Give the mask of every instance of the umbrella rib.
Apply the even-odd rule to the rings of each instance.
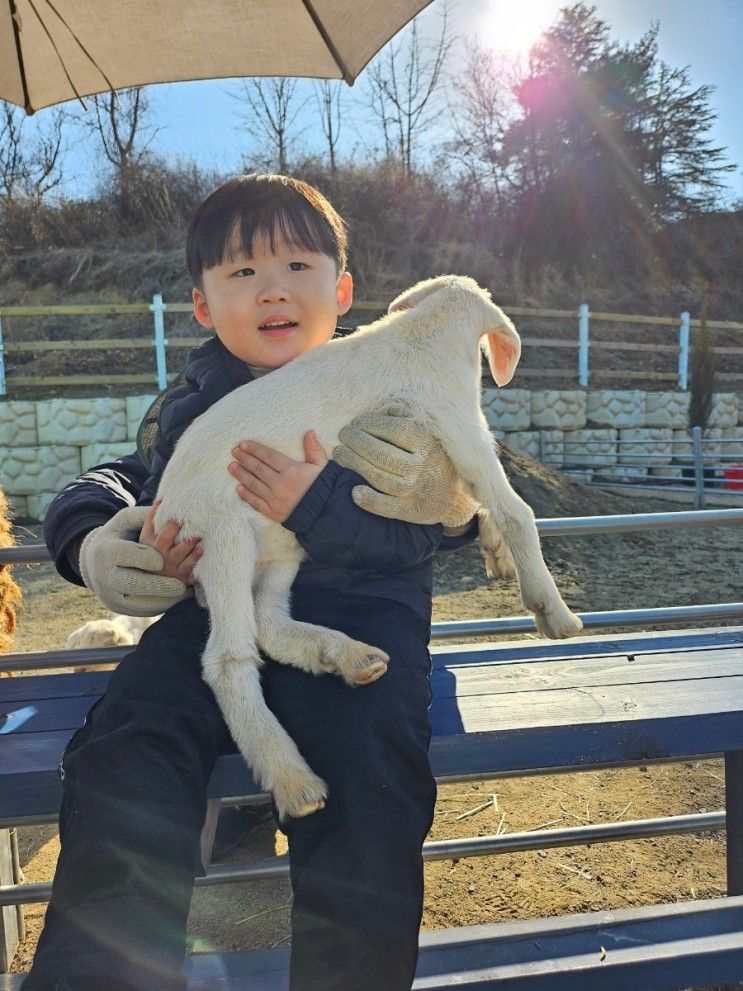
[[[47,5],[53,12],[67,29],[69,33],[80,49],[90,62],[99,72],[111,91],[115,89],[108,77],[72,30],[69,25],[50,0],[46,0]]]
[[[15,0],[9,0],[9,8],[12,22],[22,88],[24,103],[24,108],[29,115],[33,114],[34,110],[30,103],[30,99],[25,72],[25,67],[21,43],[19,25],[17,19],[18,18]]]
[[[332,57],[341,71],[343,79],[349,85],[353,85],[354,79],[337,49],[333,43],[315,10],[313,5],[312,0],[303,0],[303,4],[325,44]]]
[[[70,75],[59,50],[46,24],[37,10],[33,0],[27,0],[49,41],[56,55],[67,80],[75,95],[85,110],[85,104]],[[48,6],[68,31],[74,41],[92,64],[99,72],[112,92],[114,88],[106,75],[74,33],[66,21],[49,0],[45,0]]]

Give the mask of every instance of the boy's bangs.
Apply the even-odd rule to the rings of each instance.
[[[261,211],[252,210],[238,215],[232,226],[232,235],[224,246],[222,262],[234,260],[237,255],[252,256],[256,240],[267,242],[271,252],[275,255],[279,243],[283,242],[296,249],[336,256],[336,247],[328,232],[323,232],[316,216],[308,216],[298,203],[294,210],[287,204],[282,210],[269,209]]]
[[[265,240],[274,255],[282,242],[296,249],[325,254],[334,259],[339,274],[344,270],[346,263],[346,235],[344,222],[318,190],[299,180],[273,175],[245,175],[229,180],[212,193],[198,208],[190,225],[186,245],[187,266],[194,286],[200,286],[203,272],[225,263],[234,261],[238,255],[252,256],[258,240]]]

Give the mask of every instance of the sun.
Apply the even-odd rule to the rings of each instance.
[[[478,26],[478,39],[484,46],[513,57],[526,56],[529,50],[542,34],[555,20],[560,9],[564,4],[564,0],[488,0]]]

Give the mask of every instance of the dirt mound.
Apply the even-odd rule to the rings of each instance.
[[[617,496],[591,486],[572,480],[559,471],[544,465],[510,449],[504,443],[501,447],[501,462],[514,489],[532,509],[538,518],[550,518],[566,516],[588,516],[614,514],[635,511],[632,497]]]

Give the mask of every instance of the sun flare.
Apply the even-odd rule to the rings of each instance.
[[[526,56],[530,48],[555,19],[565,0],[489,0],[481,20],[479,33],[481,44],[511,56]]]

